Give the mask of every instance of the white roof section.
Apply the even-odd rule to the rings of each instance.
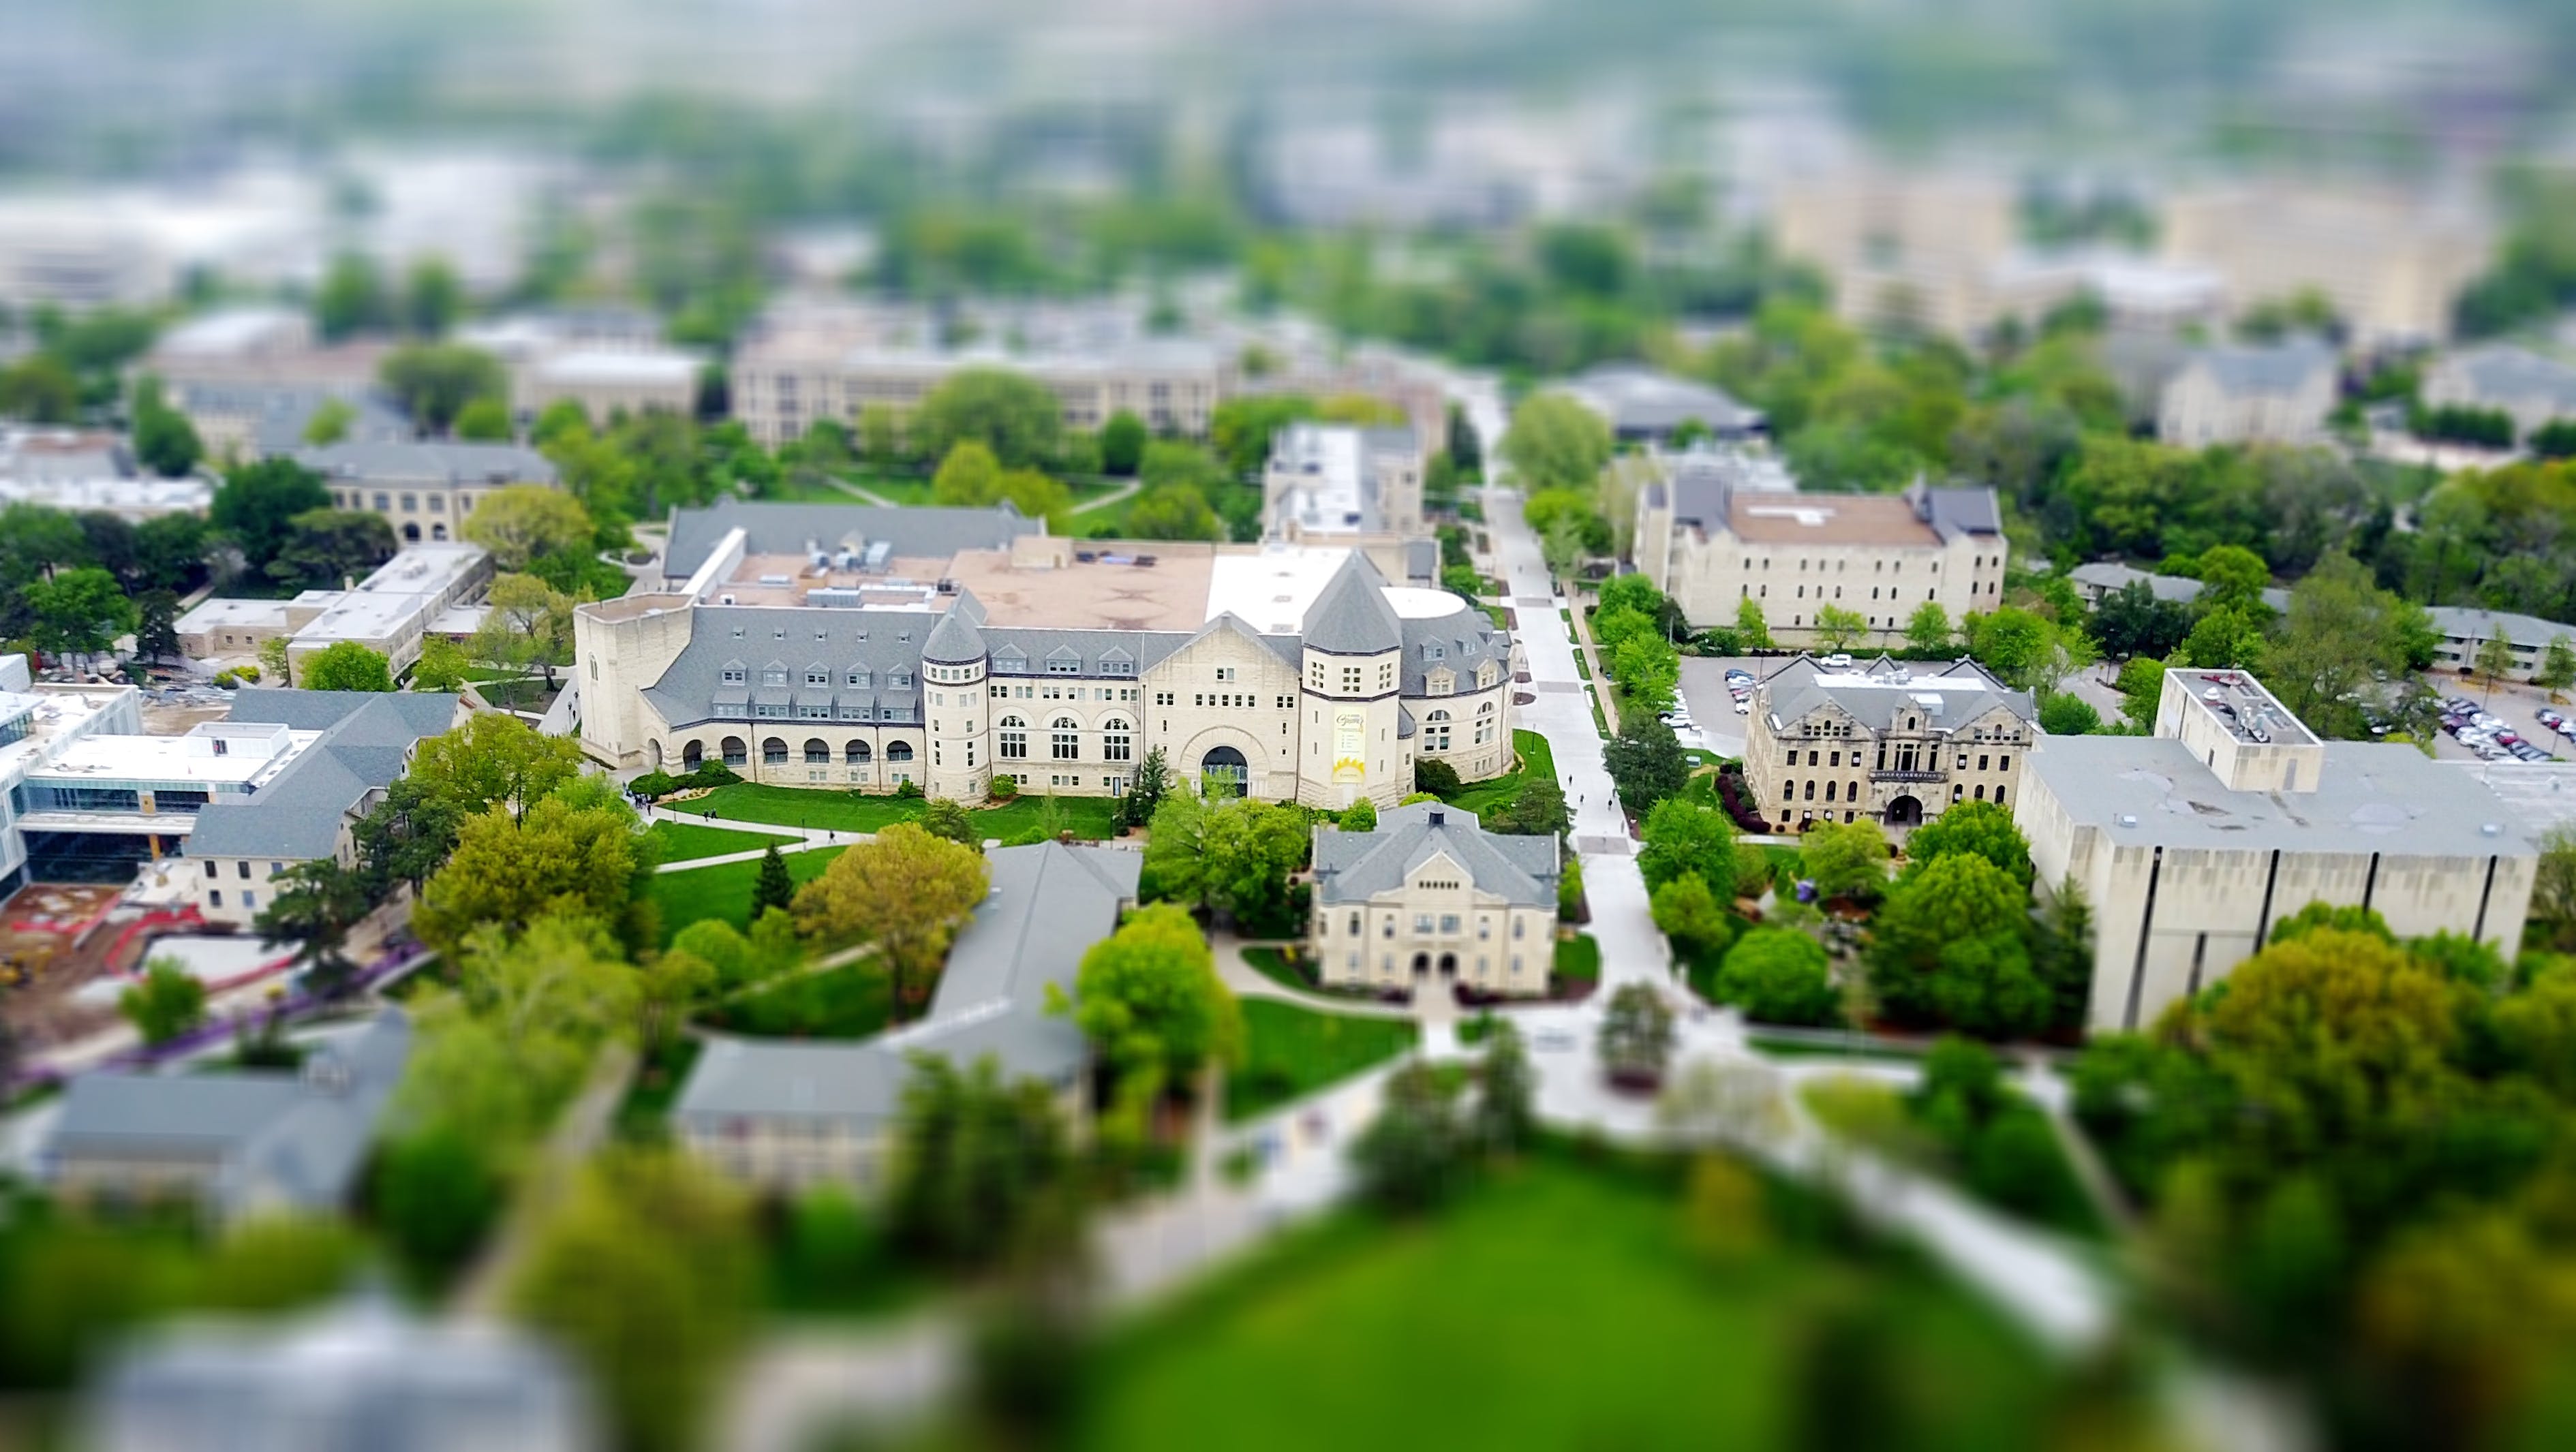
[[[1401,620],[1444,619],[1459,612],[1462,604],[1461,597],[1449,590],[1407,585],[1389,585],[1382,592]]]
[[[184,635],[225,627],[283,629],[288,618],[289,600],[219,598],[204,600],[181,615],[175,623],[176,630]],[[337,592],[305,592],[336,596]]]
[[[633,350],[585,349],[556,354],[536,364],[532,371],[538,379],[553,383],[573,384],[693,386],[702,365],[696,355],[670,350]]]
[[[1251,555],[1220,555],[1215,557],[1203,623],[1230,612],[1263,634],[1299,634],[1308,611],[1352,551],[1344,547],[1272,544]]]
[[[99,782],[193,784],[220,787],[260,786],[274,779],[299,754],[322,736],[321,731],[291,731],[282,726],[222,722],[202,724],[182,736],[145,736],[92,733],[65,745],[50,761],[28,772],[30,779],[77,785],[86,779]],[[230,749],[218,754],[213,745],[220,738]]]

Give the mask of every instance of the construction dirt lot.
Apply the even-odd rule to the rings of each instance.
[[[119,955],[131,962],[109,962],[124,934],[123,925],[105,919],[121,892],[121,886],[32,884],[0,905],[0,1016],[16,1034],[21,1050],[35,1050],[91,1033],[115,1021],[114,1001],[80,1002],[75,996],[82,988],[115,971],[132,967],[148,947],[148,937],[135,933]]]

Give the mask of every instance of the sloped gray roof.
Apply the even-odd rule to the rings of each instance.
[[[218,1207],[230,1212],[277,1201],[311,1211],[340,1209],[364,1161],[377,1123],[407,1062],[413,1032],[401,1009],[389,1008],[355,1037],[318,1048],[301,1071],[253,1071],[216,1075],[97,1072],[74,1077],[45,1146],[45,1160],[56,1169],[91,1158],[124,1162],[167,1160],[180,1165],[217,1162],[206,1192]]]
[[[491,442],[393,440],[364,438],[297,450],[297,461],[329,478],[366,483],[433,483],[459,485],[526,483],[556,484],[559,476],[555,466],[537,451],[514,444]]]
[[[976,624],[973,610],[952,608],[942,614],[925,641],[922,652],[923,659],[946,664],[980,663],[988,653],[986,643]],[[971,595],[961,594],[960,605],[971,601]]]
[[[2465,351],[2452,361],[2469,383],[2478,402],[2499,405],[2532,401],[2541,403],[2555,413],[2576,414],[2576,367],[2517,346],[2498,344]]]
[[[685,579],[700,567],[729,529],[744,528],[748,552],[755,554],[803,553],[809,540],[833,550],[860,543],[890,541],[895,556],[944,559],[966,549],[1006,547],[1015,537],[1043,532],[1042,522],[1028,520],[1007,502],[988,508],[905,507],[893,508],[864,505],[777,503],[725,499],[708,508],[674,510],[664,568],[667,577]]]
[[[1912,492],[1920,516],[1946,539],[1958,534],[1996,536],[2002,533],[1999,502],[1992,487],[1930,487],[1918,483]]]
[[[2111,593],[2123,590],[2131,583],[2143,582],[2157,600],[2186,605],[2197,599],[2204,587],[2200,581],[2186,577],[2156,574],[2114,561],[2096,561],[2080,565],[2068,572],[2069,578],[2077,583]]]
[[[1614,432],[1624,435],[1667,434],[1693,419],[1718,435],[1738,435],[1761,427],[1765,417],[1718,388],[1632,363],[1604,363],[1567,381],[1562,387],[1604,415]]]
[[[455,724],[460,697],[451,693],[369,693],[250,688],[238,692],[229,719],[324,733],[249,800],[215,803],[200,810],[187,840],[186,855],[201,857],[268,857],[304,861],[336,852],[343,818],[371,791],[387,787],[402,775],[411,749],[423,738],[444,733]]]
[[[1886,731],[1907,715],[1924,723],[1924,729],[1945,732],[1963,727],[1999,708],[2010,711],[2025,724],[2035,721],[2036,710],[2028,693],[2013,690],[1973,660],[1966,658],[1938,667],[1896,662],[1884,655],[1852,672],[1829,672],[1811,656],[1802,655],[1772,673],[1762,682],[1762,704],[1775,731],[1801,720],[1821,707],[1832,706],[1871,730]]]
[[[763,691],[777,704],[786,704],[802,695],[829,694],[840,705],[868,711],[837,719],[897,724],[919,722],[918,671],[926,641],[941,619],[918,612],[821,610],[796,607],[700,606],[692,612],[692,638],[642,696],[675,728],[711,720],[743,720],[761,726],[792,726],[792,719],[722,716],[714,709],[720,701],[742,702]],[[830,686],[809,688],[802,679],[806,665],[818,661],[830,668]],[[788,672],[785,685],[769,686],[762,674],[774,665]],[[722,672],[737,663],[748,673],[745,682],[725,683]],[[867,685],[852,688],[847,679],[853,669],[865,671]],[[904,687],[891,684],[899,674],[914,682]]]
[[[675,1118],[713,1129],[736,1117],[819,1119],[870,1128],[888,1123],[897,1114],[912,1052],[941,1054],[962,1068],[989,1054],[1008,1078],[1033,1077],[1056,1085],[1066,1082],[1087,1063],[1087,1045],[1069,1016],[1048,1012],[1050,986],[1070,1001],[1081,960],[1091,947],[1114,931],[1122,906],[1135,898],[1142,854],[1052,842],[993,850],[987,857],[992,889],[955,942],[928,1013],[921,1022],[858,1044],[777,1043],[720,1037],[705,1050],[674,1106]]]
[[[1385,581],[1363,551],[1351,550],[1309,608],[1303,623],[1303,645],[1322,652],[1343,655],[1373,655],[1400,648],[1404,642],[1403,624],[1384,594]]]
[[[2235,397],[2292,394],[2313,381],[2320,370],[2331,373],[2338,364],[2334,349],[2313,340],[2299,339],[2272,345],[2222,345],[2197,350],[2192,363],[2205,368],[2221,392]]]
[[[2436,629],[2446,637],[2476,642],[2492,639],[2500,630],[2511,645],[2534,649],[2545,648],[2551,640],[2564,637],[2576,641],[2576,626],[2524,614],[2451,606],[2429,607],[2427,613]]]
[[[1445,854],[1466,872],[1477,891],[1497,895],[1513,905],[1554,907],[1561,868],[1557,837],[1496,834],[1482,828],[1476,815],[1453,806],[1425,801],[1388,810],[1371,833],[1349,833],[1318,825],[1314,830],[1315,901],[1333,904],[1362,902],[1399,887],[1420,865],[1436,854]]]
[[[1497,628],[1483,610],[1461,599],[1458,611],[1438,618],[1405,618],[1401,623],[1403,644],[1402,691],[1406,696],[1427,697],[1427,676],[1432,669],[1445,666],[1471,684],[1478,665],[1491,660],[1501,675],[1508,678],[1510,645],[1509,634]],[[1442,698],[1431,698],[1425,703],[1436,708]]]

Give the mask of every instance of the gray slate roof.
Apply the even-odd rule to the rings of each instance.
[[[740,1118],[841,1121],[871,1132],[895,1118],[914,1052],[942,1055],[961,1068],[991,1054],[1006,1078],[1036,1078],[1054,1085],[1066,1084],[1089,1062],[1083,1036],[1068,1016],[1047,1011],[1050,986],[1070,1000],[1083,954],[1114,930],[1122,907],[1135,899],[1142,854],[1049,842],[988,852],[992,890],[954,944],[928,1014],[920,1022],[859,1044],[777,1043],[726,1037],[710,1042],[674,1105],[674,1118],[711,1131]]]
[[[1459,676],[1463,688],[1471,688],[1478,665],[1490,660],[1504,679],[1510,674],[1510,639],[1481,609],[1462,599],[1458,611],[1439,618],[1407,618],[1400,622],[1404,647],[1401,690],[1406,696],[1427,697],[1427,672],[1444,665]],[[1441,698],[1431,698],[1424,702],[1427,709],[1440,707]]]
[[[559,476],[554,464],[532,449],[498,442],[385,440],[363,439],[298,450],[297,461],[327,477],[363,483],[473,485],[523,483],[555,484]]]
[[[327,390],[293,385],[264,403],[252,428],[252,445],[259,457],[291,456],[308,447],[305,434],[314,417],[332,397]],[[343,443],[397,443],[411,440],[417,431],[397,401],[371,391],[354,398],[340,398],[354,410],[343,431]]]
[[[2433,624],[2445,637],[2479,643],[2491,639],[2500,630],[2511,645],[2535,649],[2545,648],[2552,639],[2565,637],[2576,643],[2576,626],[2512,612],[2500,612],[2465,607],[2437,606],[2427,608]]]
[[[1740,435],[1761,428],[1765,416],[1714,387],[1631,363],[1605,363],[1567,381],[1565,388],[1605,415],[1614,432],[1623,436],[1666,435],[1693,419],[1720,436]]]
[[[1320,904],[1360,903],[1399,888],[1422,863],[1442,853],[1464,870],[1477,891],[1498,895],[1513,906],[1555,906],[1561,869],[1557,837],[1509,835],[1485,831],[1474,813],[1432,801],[1393,808],[1381,815],[1375,831],[1351,834],[1320,825],[1314,829],[1315,901]]]
[[[920,721],[918,675],[923,648],[940,618],[919,612],[838,611],[793,607],[701,606],[693,612],[691,641],[642,695],[675,728],[711,720],[750,720],[757,726],[790,726],[796,706],[829,704],[840,721],[903,724]],[[719,702],[745,703],[765,691],[760,698],[790,707],[786,717],[721,716],[715,709]],[[828,686],[808,686],[805,675],[817,668],[829,677]],[[744,679],[730,684],[723,679],[728,669],[740,669]],[[784,684],[772,684],[764,678],[772,670],[784,672]],[[863,684],[850,684],[854,672]]]
[[[968,548],[1005,548],[1013,538],[1042,532],[1043,522],[1025,519],[1007,502],[988,508],[903,507],[889,508],[866,505],[772,503],[725,499],[708,508],[674,510],[664,568],[667,576],[681,580],[696,572],[728,531],[740,526],[746,533],[749,554],[791,554],[804,552],[810,540],[834,550],[875,541],[891,541],[894,556],[943,559]]]
[[[2475,400],[2488,405],[2503,406],[2529,401],[2540,403],[2553,413],[2576,414],[2576,367],[2517,346],[2500,344],[2465,351],[2452,360],[2474,391]]]
[[[250,800],[212,804],[200,810],[187,841],[187,855],[202,857],[271,857],[281,860],[310,860],[336,852],[343,818],[371,791],[387,787],[402,775],[410,751],[420,739],[443,733],[454,726],[460,698],[453,693],[377,693],[248,688],[238,692],[228,719],[323,733]]]
[[[946,664],[980,663],[986,658],[988,647],[978,625],[979,610],[970,592],[961,592],[953,607],[942,614],[925,641],[922,654],[925,660]]]
[[[2198,350],[2193,356],[2192,364],[2205,368],[2218,388],[2229,396],[2242,397],[2292,394],[2313,382],[2320,371],[2331,374],[2337,366],[2337,355],[2331,347],[2313,340],[2299,339],[2272,345],[2221,345]]]
[[[2205,587],[2201,581],[2185,577],[2153,574],[2113,561],[2097,561],[2078,566],[2068,572],[2068,577],[2076,583],[2114,594],[2135,582],[2144,582],[2156,599],[2186,604],[2196,600]],[[2287,611],[2290,592],[2276,587],[2261,591],[2262,601],[2275,611]]]
[[[1894,730],[1902,715],[1924,722],[1924,731],[1945,732],[1962,728],[1998,709],[2010,710],[2024,725],[2036,720],[2036,710],[2028,693],[2013,690],[1974,661],[1966,658],[1941,666],[1896,662],[1886,654],[1851,672],[1828,672],[1814,657],[1803,654],[1764,678],[1762,701],[1775,731],[1830,706],[1873,731]]]
[[[402,1010],[388,1007],[375,1022],[352,1038],[317,1049],[302,1071],[245,1071],[229,1074],[153,1074],[101,1071],[73,1077],[44,1148],[45,1163],[57,1170],[90,1157],[125,1163],[165,1159],[181,1166],[213,1160],[218,1165],[206,1190],[211,1204],[227,1212],[280,1202],[310,1211],[340,1209],[368,1152],[375,1127],[407,1061],[413,1032]],[[329,1069],[341,1070],[345,1082],[332,1083]]]
[[[2050,736],[2029,756],[2024,768],[2037,773],[2078,826],[2103,829],[2113,845],[2399,856],[2526,857],[2536,853],[2522,823],[2490,790],[2450,765],[2431,761],[2410,745],[2328,741],[2316,791],[2294,793],[2229,790],[2186,744],[2167,737]]]
[[[1385,581],[1363,551],[1352,550],[1310,607],[1303,623],[1303,644],[1316,650],[1337,655],[1373,655],[1400,648],[1404,642],[1403,624],[1384,594]]]

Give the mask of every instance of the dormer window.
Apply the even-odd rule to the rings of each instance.
[[[722,681],[727,684],[745,684],[747,680],[747,671],[744,667],[736,666],[728,666],[722,670]]]
[[[764,684],[771,686],[785,686],[788,682],[788,672],[783,668],[774,667],[764,670]]]

